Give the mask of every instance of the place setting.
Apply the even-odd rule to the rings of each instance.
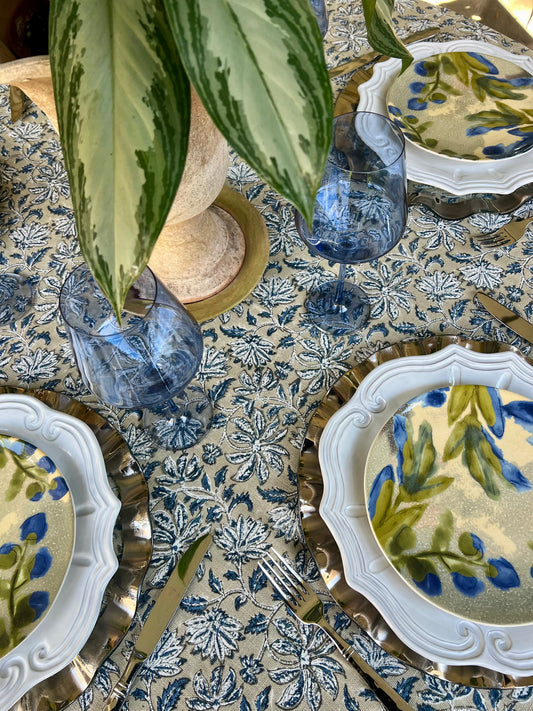
[[[533,536],[529,522],[533,491],[533,328],[530,225],[533,71],[532,57],[487,32],[485,40],[459,39],[466,28],[444,9],[403,8],[397,20],[415,59],[402,75],[399,60],[366,54],[363,14],[343,0],[311,2],[318,26],[293,23],[300,56],[310,35],[335,59],[330,79],[355,66],[356,104],[341,91],[330,138],[305,116],[316,143],[331,141],[314,202],[295,206],[233,150],[221,163],[226,183],[213,204],[219,212],[244,202],[256,226],[246,230],[245,255],[256,266],[214,296],[184,304],[151,263],[138,269],[117,310],[125,255],[134,259],[141,240],[130,230],[142,210],[151,219],[162,193],[132,193],[118,206],[135,219],[120,227],[110,262],[101,256],[114,240],[101,237],[112,213],[103,167],[92,173],[66,137],[63,150],[54,125],[32,101],[24,104],[21,124],[8,119],[10,89],[0,88],[0,243],[0,447],[0,709],[4,711],[236,710],[427,711],[450,707],[527,711],[533,701]],[[289,53],[281,29],[301,4],[272,4],[262,21],[278,23],[278,31],[257,44]],[[77,225],[72,212],[85,204],[85,168],[100,204],[98,238],[91,242],[91,219]],[[165,118],[158,88],[141,102],[145,127]],[[288,114],[299,112],[303,86],[316,109],[325,96],[306,83],[292,85]],[[152,189],[152,155],[140,151],[127,167]],[[157,161],[169,159],[176,134],[171,130],[157,146]],[[244,109],[235,101],[233,118],[248,143]],[[191,172],[203,179],[203,162],[196,153]],[[76,184],[64,166],[69,160],[78,168]],[[174,245],[173,258],[190,250],[186,242]],[[279,169],[292,180],[301,175],[283,163]],[[179,104],[167,93],[169,114]],[[163,184],[177,166],[169,163]]]

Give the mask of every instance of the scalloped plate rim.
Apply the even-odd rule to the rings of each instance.
[[[8,709],[34,685],[62,669],[81,649],[89,636],[99,615],[104,590],[119,565],[113,546],[113,527],[121,505],[110,486],[101,450],[94,434],[85,423],[70,415],[53,409],[32,396],[19,394],[0,394],[0,432],[24,439],[39,448],[55,462],[65,479],[71,493],[75,523],[73,551],[68,569],[56,596],[44,618],[17,647],[0,659],[0,694]],[[95,485],[94,492],[87,486],[87,482]],[[18,666],[17,673],[12,670]]]
[[[530,151],[514,156],[500,159],[496,161],[475,161],[453,158],[428,151],[406,139],[406,161],[408,178],[419,183],[425,183],[447,191],[455,195],[468,195],[474,193],[487,193],[508,194],[533,180],[533,172]],[[422,42],[411,45],[410,51],[416,61],[434,54],[455,51],[472,51],[483,52],[512,61],[533,75],[533,58],[526,55],[516,55],[496,45],[476,40],[454,40],[447,42]],[[372,111],[388,116],[385,97],[390,83],[402,67],[399,59],[389,59],[375,65],[372,77],[359,87],[359,102],[357,110]],[[428,156],[432,159],[428,167]]]
[[[474,384],[494,384],[533,399],[533,367],[515,353],[501,353],[485,354],[467,350],[457,345],[451,345],[431,355],[409,356],[379,365],[365,377],[353,397],[331,417],[325,427],[320,441],[319,458],[323,474],[324,491],[320,506],[320,513],[339,547],[347,582],[353,589],[362,594],[377,608],[397,635],[416,652],[442,663],[452,665],[478,664],[495,671],[522,676],[533,674],[533,623],[521,625],[491,625],[463,619],[440,608],[414,591],[387,560],[377,542],[368,518],[364,490],[352,502],[343,474],[358,444],[352,430],[364,423],[377,431],[396,409],[408,400],[434,387],[445,386],[457,381]],[[364,442],[356,452],[361,457],[374,440],[371,431],[364,428]],[[355,482],[364,476],[364,466],[353,478]],[[416,384],[408,377],[417,367]],[[505,650],[505,643],[510,643],[512,650]]]

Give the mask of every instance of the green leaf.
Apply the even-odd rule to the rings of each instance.
[[[236,152],[275,189],[295,205],[307,221],[311,221],[316,193],[325,168],[331,137],[332,98],[319,30],[308,0],[168,0],[164,0],[172,30],[187,72],[211,118]]]
[[[454,520],[452,512],[450,510],[446,510],[440,516],[438,525],[435,529],[431,541],[431,549],[443,552],[449,549],[450,543],[452,538],[454,525]]]
[[[469,405],[474,394],[474,385],[459,385],[452,387],[448,401],[447,409],[448,413],[448,424],[450,425],[458,420],[458,419]]]
[[[61,140],[70,186],[82,255],[116,311],[120,312],[128,289],[146,264],[175,196],[185,162],[190,116],[190,94],[189,85],[173,40],[161,0],[94,0],[90,2],[51,0],[49,25],[50,59]]]
[[[0,599],[4,599],[5,600],[9,599],[12,585],[10,581],[8,580],[0,579]]]
[[[21,629],[34,621],[36,616],[35,610],[30,606],[30,599],[31,595],[27,594],[18,600],[15,607],[15,612],[12,621],[15,628]]]
[[[421,583],[429,573],[436,575],[437,573],[435,565],[431,561],[426,558],[418,558],[414,556],[410,556],[406,561],[407,567],[410,575],[415,582]]]
[[[417,537],[416,533],[412,527],[408,526],[402,526],[396,533],[390,542],[388,550],[391,556],[400,556],[403,552],[412,548],[416,545]]]
[[[4,652],[3,651],[8,649],[10,645],[11,640],[6,628],[5,620],[2,618],[0,618],[0,651]]]
[[[470,532],[466,531],[459,536],[458,543],[459,549],[463,555],[479,560],[483,557],[483,552],[476,547],[473,542],[472,535]]]
[[[9,502],[14,500],[21,490],[26,477],[23,470],[17,467],[13,472],[10,482],[6,490],[5,495],[5,501]]]
[[[379,527],[387,519],[391,508],[394,489],[394,483],[390,478],[383,483],[376,503],[375,512],[372,521],[374,527]]]
[[[379,528],[375,529],[375,533],[381,545],[385,546],[386,542],[391,538],[403,527],[414,527],[420,519],[427,508],[427,504],[417,504],[403,509],[390,516]]]
[[[395,35],[392,16],[394,7],[394,0],[363,0],[363,7],[367,31],[367,35],[369,42],[373,48],[386,55],[402,59],[402,72],[406,69],[413,60],[412,56],[401,40]]]

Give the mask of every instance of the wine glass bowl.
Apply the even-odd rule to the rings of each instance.
[[[404,138],[398,128],[386,117],[369,112],[342,114],[334,119],[332,145],[323,177],[316,198],[312,223],[310,227],[298,211],[295,217],[297,230],[312,253],[341,265],[338,282],[325,282],[309,294],[306,304],[310,320],[323,330],[340,334],[352,333],[362,327],[368,318],[370,311],[368,298],[360,287],[344,281],[346,265],[370,261],[384,255],[396,245],[404,232],[407,216],[407,206]]]
[[[175,449],[196,443],[208,428],[211,415],[211,407],[204,394],[189,397],[184,391],[197,371],[202,357],[203,343],[200,328],[193,318],[147,267],[128,291],[120,321],[87,267],[83,264],[71,273],[62,287],[59,302],[60,310],[82,380],[88,388],[104,402],[122,408],[143,410],[144,423],[155,441],[161,446]]]

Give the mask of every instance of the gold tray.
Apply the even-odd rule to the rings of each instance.
[[[68,705],[86,690],[101,664],[119,643],[131,625],[137,604],[141,584],[150,560],[152,549],[151,527],[148,509],[148,488],[141,470],[132,456],[124,439],[105,419],[84,404],[61,393],[43,390],[27,391],[18,388],[0,387],[0,394],[15,393],[33,396],[52,408],[78,418],[88,425],[96,437],[101,448],[108,476],[122,503],[115,529],[117,554],[119,565],[104,594],[100,616],[87,642],[71,663],[55,674],[36,685],[12,707],[10,711],[58,711]]]
[[[183,304],[199,323],[209,320],[227,311],[235,306],[248,296],[261,279],[268,262],[270,247],[269,236],[264,219],[255,207],[243,196],[225,185],[213,204],[229,213],[235,220],[242,230],[245,241],[245,257],[240,270],[232,281],[222,290],[210,297],[199,301]]]
[[[480,688],[511,688],[533,685],[533,677],[514,677],[477,666],[454,666],[439,664],[416,653],[398,638],[379,612],[365,597],[348,586],[345,577],[339,548],[319,512],[323,491],[323,483],[318,454],[320,437],[330,417],[352,397],[366,375],[379,365],[392,359],[433,353],[454,342],[476,352],[487,353],[517,350],[506,344],[491,342],[472,341],[454,336],[435,336],[419,341],[402,343],[379,351],[344,374],[331,388],[318,407],[310,422],[301,452],[298,473],[299,503],[301,526],[307,543],[314,557],[322,577],[332,596],[346,614],[353,620],[384,650],[423,672],[452,682]]]

